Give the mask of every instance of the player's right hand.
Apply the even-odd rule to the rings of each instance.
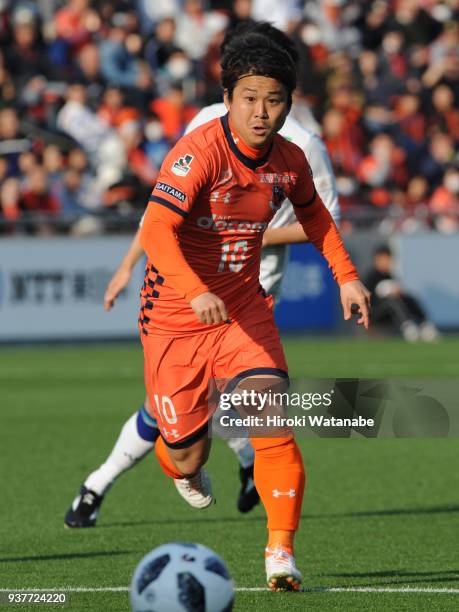
[[[107,286],[104,296],[104,307],[106,311],[109,311],[113,306],[118,296],[125,287],[129,284],[131,277],[131,270],[127,269],[123,267],[119,267],[115,273]]]
[[[223,301],[216,295],[210,292],[206,292],[197,296],[191,300],[190,304],[193,310],[202,323],[211,325],[220,323],[228,320],[228,315],[226,307]]]

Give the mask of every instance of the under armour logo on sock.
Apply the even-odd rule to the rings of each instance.
[[[287,496],[291,498],[295,497],[296,493],[295,489],[291,489],[288,491],[283,492],[278,490],[279,489],[273,489],[272,492],[274,498],[278,498],[281,496]]]

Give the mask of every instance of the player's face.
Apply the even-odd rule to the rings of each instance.
[[[247,145],[256,148],[263,148],[281,128],[288,113],[287,98],[287,92],[284,86],[278,81],[269,77],[255,75],[243,77],[239,79],[233,93],[231,101],[226,92],[224,98],[225,104],[229,112],[229,119],[234,128]]]

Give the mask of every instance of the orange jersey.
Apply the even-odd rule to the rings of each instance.
[[[207,290],[224,300],[231,319],[235,319],[255,301],[261,291],[259,276],[262,236],[271,219],[287,196],[290,200],[309,238],[326,257],[339,284],[359,278],[345,250],[331,216],[316,193],[309,165],[301,149],[277,134],[263,156],[255,159],[241,152],[229,127],[228,115],[199,127],[181,139],[166,157],[153,190],[142,226],[140,239],[148,258],[145,282],[141,292],[142,304],[140,322],[145,334],[150,329],[156,332],[193,333],[210,330],[216,327],[201,323],[190,306],[190,300]]]

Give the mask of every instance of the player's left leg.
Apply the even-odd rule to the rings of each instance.
[[[268,587],[273,590],[299,590],[302,579],[301,574],[296,567],[294,555],[294,538],[298,529],[305,484],[305,474],[301,454],[292,434],[288,431],[276,430],[263,425],[259,429],[255,426],[250,428],[251,441],[255,452],[254,482],[267,514],[268,539],[265,551],[265,562]],[[282,393],[286,388],[286,379],[273,376],[268,367],[265,374],[243,378],[239,375],[239,381],[232,391],[234,395],[253,390],[269,398],[271,393]],[[251,414],[257,417],[261,414],[259,405],[255,404],[246,408],[241,416]],[[264,410],[268,410],[267,403],[263,402]],[[272,407],[272,414],[279,414]]]
[[[266,565],[268,586],[274,590],[298,590],[301,582],[301,574],[296,568],[293,553],[293,542],[300,518],[305,479],[301,454],[290,432],[268,432],[262,426],[257,436],[251,427],[251,440],[255,450],[255,484],[267,513],[269,534],[266,550]],[[249,314],[228,326],[225,341],[221,346],[216,360],[215,373],[218,379],[217,386],[226,394],[232,395],[229,402],[235,404],[234,393],[242,391],[264,392],[267,397],[272,388],[276,393],[281,389],[285,390],[285,385],[288,380],[287,367],[278,332],[273,319],[270,300],[260,297]],[[253,416],[259,414],[257,406],[251,406]],[[238,406],[244,405],[238,400]]]
[[[302,580],[300,572],[296,568],[294,556],[294,538],[299,525],[305,482],[305,474],[301,454],[293,438],[264,438],[252,437],[252,443],[255,449],[255,483],[267,514],[268,539],[265,556],[267,580],[269,588],[273,590],[298,590]]]

